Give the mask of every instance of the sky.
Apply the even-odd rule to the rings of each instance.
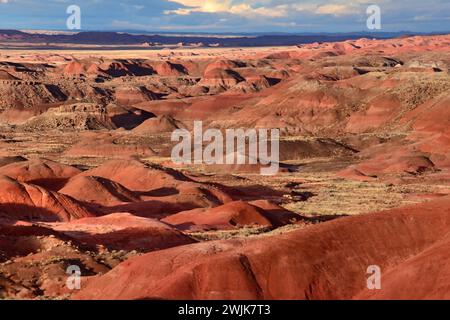
[[[280,32],[293,33],[314,32],[353,32],[368,31],[366,23],[368,17],[367,6],[375,4],[381,8],[381,31],[444,32],[450,31],[450,0],[117,0],[0,0],[0,29],[32,29],[67,30],[66,21],[69,16],[66,12],[68,5],[78,5],[81,10],[81,30],[113,31],[136,30],[162,32],[203,32],[207,33]]]

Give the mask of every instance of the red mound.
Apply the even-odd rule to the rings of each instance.
[[[112,160],[114,161],[109,161],[94,169],[82,173],[83,176],[93,176],[106,178],[121,184],[130,190],[135,191],[147,191],[162,188],[169,188],[174,187],[180,184],[180,181],[189,181],[189,179],[182,174],[173,170],[164,169],[154,165],[147,165],[141,162],[134,160],[124,161],[126,160]]]
[[[24,183],[20,183],[8,177],[2,176],[0,179],[0,217],[8,219],[19,220],[56,221],[70,221],[70,220],[94,216],[89,212],[79,203],[75,200],[69,197],[52,191],[48,191],[41,187]]]
[[[450,271],[448,267],[450,262],[450,257],[448,253],[450,249],[450,238],[448,234],[445,238],[421,253],[392,268],[388,268],[382,279],[382,290],[374,291],[365,290],[354,298],[359,299],[399,300],[446,300],[450,299],[449,285]]]
[[[78,76],[82,75],[110,77],[137,76],[145,76],[154,74],[154,70],[143,61],[141,60],[121,60],[103,61],[103,59],[84,59],[72,61],[63,66],[62,73],[67,76]]]
[[[394,139],[387,143],[370,146],[358,155],[364,160],[356,165],[351,166],[346,170],[339,172],[338,176],[359,180],[370,180],[376,177],[395,174],[419,176],[432,173],[450,167],[450,135],[448,119],[450,115],[448,109],[449,99],[444,94],[428,101],[401,116],[400,125],[413,128],[404,140]],[[364,131],[382,127],[382,123],[386,123],[390,119],[398,117],[399,106],[393,99],[390,104],[374,104],[367,110],[377,109],[383,111],[370,122],[366,121],[368,113],[351,118],[348,128],[355,131]]]
[[[214,87],[218,87],[229,88],[234,86],[240,82],[244,81],[246,80],[235,71],[227,69],[220,69],[216,68],[216,69],[206,71],[202,79],[199,84],[202,85]]]
[[[237,68],[245,67],[245,63],[239,61],[229,60],[225,60],[221,59],[223,60],[217,60],[207,65],[206,70],[205,68],[204,74],[208,74],[210,72],[215,69],[229,70]]]
[[[99,167],[82,173],[81,176],[91,176],[102,177],[113,181],[119,183],[129,190],[141,193],[143,202],[131,204],[124,206],[116,206],[108,209],[125,212],[130,212],[141,216],[154,217],[162,213],[171,214],[177,212],[188,210],[201,207],[209,207],[219,205],[231,201],[231,198],[224,192],[216,187],[204,184],[194,182],[183,174],[174,170],[165,168],[152,164],[147,165],[141,162],[133,160],[117,160],[107,162]]]
[[[232,95],[228,94],[226,95],[218,95],[206,98],[203,97],[193,100],[192,104],[186,108],[182,108],[182,106],[178,105],[173,106],[176,108],[173,112],[170,112],[170,115],[177,119],[183,120],[199,120],[212,119],[216,120],[220,119],[221,112],[231,109],[237,104],[241,103],[244,95],[238,94]],[[225,115],[224,119],[228,120],[230,119],[229,115]]]
[[[257,200],[249,202],[249,204],[263,210],[266,214],[269,219],[275,226],[280,226],[295,222],[303,218],[301,216],[283,208],[272,202],[267,200]]]
[[[387,175],[399,174],[420,175],[429,172],[433,172],[437,169],[435,165],[426,154],[411,150],[407,147],[398,145],[394,143],[394,144],[387,146],[382,145],[373,147],[363,152],[361,155],[366,158],[363,162],[352,166],[338,173],[338,176],[358,180],[368,181],[374,178]]]
[[[450,103],[450,99],[446,93],[439,97],[423,104],[406,115],[402,121],[410,123],[414,129],[408,138],[411,142],[415,142],[414,147],[418,148],[425,153],[431,154],[430,159],[434,163],[439,167],[450,167],[450,111],[448,107]]]
[[[347,131],[357,133],[371,131],[375,129],[380,128],[386,123],[394,118],[398,114],[401,104],[400,100],[396,96],[390,95],[381,95],[370,102],[367,110],[362,111],[355,114],[351,117],[347,125]]]
[[[155,118],[149,119],[144,122],[133,130],[134,133],[141,134],[150,134],[161,133],[172,132],[177,129],[186,127],[179,121],[169,116],[164,115]]]
[[[131,76],[142,76],[153,75],[154,71],[152,67],[147,65],[146,61],[138,60],[126,60],[118,59],[120,60],[115,60],[101,63],[103,64],[98,65],[98,69],[110,76],[114,77]]]
[[[447,34],[442,36],[438,36],[422,37],[420,36],[390,39],[386,40],[374,40],[366,39],[350,40],[338,43],[318,43],[306,44],[299,46],[300,50],[295,53],[286,52],[283,56],[277,57],[280,58],[294,57],[313,58],[341,55],[346,55],[359,53],[363,54],[372,53],[383,53],[384,55],[416,52],[431,51],[438,52],[443,51],[447,51],[449,42]]]
[[[415,130],[422,132],[445,134],[450,135],[450,111],[448,107],[450,104],[450,98],[447,93],[420,106],[406,115],[402,121],[408,122],[411,121]]]
[[[334,133],[347,117],[343,113],[337,110],[344,108],[343,104],[356,102],[359,96],[353,92],[342,90],[332,90],[332,85],[328,83],[323,84],[316,81],[307,81],[301,76],[297,76],[290,80],[265,90],[258,98],[241,101],[237,110],[233,110],[228,111],[227,119],[232,117],[238,121],[238,125],[246,127],[269,128],[280,128],[282,134],[294,135],[299,133],[304,134],[310,134],[328,130]]]
[[[439,260],[448,250],[448,234],[450,230],[450,198],[446,197],[436,201],[376,214],[339,219],[282,235],[248,240],[236,240],[205,243],[170,249],[133,258],[121,264],[109,273],[90,282],[84,290],[74,295],[75,299],[267,299],[347,299],[355,297],[366,288],[368,276],[366,272],[369,266],[376,265],[387,272],[383,282],[391,298],[448,298],[449,270],[444,260]],[[408,273],[399,277],[389,276],[389,271],[405,263]],[[409,275],[423,283],[411,282]],[[419,266],[427,266],[423,270]],[[436,284],[439,289],[434,291]]]
[[[233,202],[211,209],[197,209],[172,215],[162,220],[163,221],[178,228],[185,230],[205,230],[212,229],[225,230],[248,226],[259,226],[272,227],[272,223],[268,218],[263,210],[242,201]]]
[[[27,159],[23,157],[19,156],[7,156],[3,157],[0,157],[0,167],[1,167],[14,163],[20,162],[27,161]]]
[[[0,81],[3,80],[11,81],[15,80],[19,80],[19,79],[7,72],[3,70],[0,70]]]
[[[395,154],[391,156],[384,155],[379,157],[376,157],[358,166],[358,169],[363,172],[367,175],[375,175],[378,173],[399,173],[403,172],[413,174],[420,174],[426,171],[433,171],[435,167],[433,163],[430,159],[423,155],[407,155]]]
[[[39,237],[41,238],[51,236],[61,238],[62,235],[50,229],[30,224],[26,224],[22,222],[21,224],[8,224],[10,225],[0,223],[0,264],[11,258],[25,256],[38,252],[40,250],[44,250],[48,249],[48,242],[44,241],[39,241],[39,239],[33,239],[33,237]]]
[[[184,192],[188,193],[193,191],[199,187],[203,187],[207,188],[208,186],[193,182],[192,180],[176,170],[166,168],[153,164],[145,164],[139,161],[133,160],[116,160],[114,161],[109,161],[94,169],[82,173],[83,176],[96,176],[106,178],[121,184],[130,190],[135,191],[141,191],[141,192],[162,190],[171,188],[178,189],[179,192]],[[227,195],[219,195],[222,197],[228,199]],[[211,188],[211,192],[216,189]],[[155,195],[159,194],[156,191]]]
[[[139,196],[117,183],[104,178],[85,176],[75,176],[58,192],[72,197],[80,201],[108,206],[122,204],[128,202],[136,202],[140,200]]]
[[[116,213],[110,215],[97,218],[88,218],[82,219],[69,223],[59,224],[52,226],[55,230],[72,237],[85,244],[93,246],[103,246],[111,250],[125,250],[130,251],[135,250],[139,252],[147,252],[179,246],[194,243],[195,241],[163,223],[150,219],[137,217],[127,213]]]
[[[73,61],[64,66],[63,70],[63,74],[66,75],[79,75],[86,74],[88,73],[88,69],[91,71],[93,71],[89,64],[78,61]]]
[[[188,74],[188,72],[184,66],[179,64],[171,63],[173,62],[164,61],[162,62],[154,63],[154,67],[158,75],[163,76],[182,76]]]
[[[234,229],[247,226],[257,226],[270,227],[281,226],[298,221],[301,217],[274,204],[267,201],[256,201],[251,203],[247,203],[242,201],[233,202],[211,209],[197,209],[172,215],[162,220],[167,223],[175,226],[180,229],[187,230],[203,230],[214,229],[221,230]]]
[[[135,105],[139,103],[150,101],[158,99],[158,96],[144,87],[126,86],[122,85],[115,90],[115,98],[117,103],[121,105],[130,106]]]
[[[94,256],[93,252],[84,252],[83,248],[76,240],[47,228],[29,224],[19,223],[21,224],[0,226],[0,261],[5,263],[0,263],[0,282],[1,290],[0,295],[1,299],[36,299],[40,296],[57,299],[69,295],[70,291],[66,285],[67,275],[66,271],[68,266],[75,263],[81,267],[83,275],[90,276],[110,270],[109,263]],[[121,260],[112,262],[117,263]]]
[[[48,160],[35,159],[31,160],[18,162],[7,165],[0,168],[0,175],[4,175],[12,178],[18,181],[30,183],[38,185],[51,190],[57,191],[72,177],[80,173],[80,170],[71,166],[61,164]]]

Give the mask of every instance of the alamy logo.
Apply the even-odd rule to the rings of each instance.
[[[69,290],[80,290],[81,288],[81,271],[80,267],[75,265],[72,265],[67,268],[66,272],[69,276],[66,282],[66,285]]]
[[[79,6],[75,5],[71,5],[67,8],[66,13],[70,15],[67,19],[66,24],[67,28],[70,30],[80,30],[81,28],[81,9]]]
[[[247,164],[254,165],[261,164],[261,175],[274,175],[278,173],[279,169],[279,143],[280,133],[278,129],[226,129],[224,138],[222,131],[218,129],[208,129],[203,132],[203,125],[202,121],[194,121],[193,137],[190,131],[183,129],[177,129],[172,134],[172,142],[180,142],[172,149],[172,161],[177,164],[196,164],[219,165],[242,165]]]
[[[381,8],[377,5],[370,5],[367,9],[367,15],[369,15],[368,19],[367,20],[367,28],[370,30],[379,30],[382,28],[381,25]]]
[[[376,265],[372,265],[367,268],[367,274],[371,276],[367,279],[367,288],[370,290],[381,290],[381,269],[380,267]]]

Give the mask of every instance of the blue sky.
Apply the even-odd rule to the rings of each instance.
[[[367,7],[372,4],[378,4],[382,11],[382,31],[404,31],[425,32],[450,31],[450,0],[444,0],[237,0],[121,0],[117,1],[99,0],[0,0],[0,29],[41,29],[64,30],[66,25],[66,7],[74,4],[80,6],[82,14],[82,30],[138,30],[168,32],[209,32],[213,33],[242,32],[335,32],[366,31]]]

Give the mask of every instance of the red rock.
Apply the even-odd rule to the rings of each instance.
[[[133,130],[134,133],[143,135],[147,134],[151,134],[172,132],[177,129],[180,129],[185,127],[183,123],[169,116],[164,115],[155,118],[149,119],[144,122]]]
[[[27,161],[27,159],[23,157],[19,156],[12,156],[14,157],[8,156],[4,156],[6,157],[0,157],[0,167],[1,167],[14,163],[20,162]]]
[[[134,192],[140,192],[142,202],[116,206],[108,208],[106,212],[111,213],[111,210],[123,212],[129,212],[141,216],[154,218],[163,215],[171,214],[195,208],[216,206],[231,201],[231,197],[219,188],[214,186],[195,182],[181,173],[172,169],[168,169],[152,164],[148,165],[135,160],[116,160],[109,161],[99,167],[82,173],[81,176],[93,176],[105,178],[121,184],[126,188]]]
[[[217,69],[228,70],[245,67],[245,63],[244,63],[240,61],[226,60],[220,59],[222,60],[217,60],[212,62],[208,64],[204,72],[205,76],[207,74],[211,71]]]
[[[4,175],[21,182],[25,182],[38,185],[51,190],[57,191],[72,177],[80,173],[80,170],[71,166],[57,163],[50,160],[40,159],[32,159],[34,160],[23,161],[9,164],[0,168],[0,175]]]
[[[301,216],[295,214],[267,201],[262,200],[249,203],[241,201],[231,202],[211,209],[203,208],[177,213],[161,220],[182,230],[225,230],[236,229],[244,227],[266,227],[270,228],[283,226],[301,220]]]
[[[91,281],[85,289],[74,295],[74,299],[308,299],[348,299],[357,297],[367,286],[367,267],[377,264],[386,274],[384,281],[389,298],[448,298],[449,277],[444,255],[448,250],[448,235],[450,228],[450,199],[446,197],[432,202],[363,216],[344,218],[281,235],[247,240],[233,240],[204,243],[165,250],[130,259],[103,276]],[[388,274],[397,267],[409,273]],[[422,281],[419,285],[410,279]],[[425,269],[431,272],[418,272]]]
[[[118,104],[128,106],[136,105],[137,104],[148,101],[157,100],[158,96],[144,87],[127,86],[123,86],[123,85],[115,89],[115,99]]]
[[[401,109],[401,102],[396,96],[388,95],[383,95],[377,97],[371,102],[366,110],[357,113],[351,116],[346,128],[350,132],[354,133],[369,132],[382,127],[397,116]]]
[[[111,160],[98,167],[82,173],[81,176],[89,176],[102,177],[116,182],[133,191],[146,191],[155,190],[161,188],[168,188],[175,187],[180,184],[180,181],[190,181],[190,179],[178,172],[153,165],[147,165],[141,162],[134,160]]]
[[[79,76],[83,75],[94,76],[114,77],[131,76],[145,76],[154,74],[154,70],[143,61],[141,60],[120,60],[122,59],[104,61],[103,59],[87,58],[89,59],[75,60],[70,62],[62,67],[62,73],[67,76]]]
[[[152,75],[155,73],[152,67],[148,65],[145,61],[141,60],[128,60],[119,59],[115,60],[109,61],[104,62],[98,66],[100,70],[108,75],[113,77],[132,76],[143,76]]]
[[[71,238],[65,237],[60,233],[46,227],[38,226],[28,223],[23,222],[17,223],[2,223],[0,220],[0,262],[4,262],[9,259],[15,257],[21,257],[36,253],[40,250],[45,250],[49,247],[45,240],[42,239],[45,237],[52,237],[61,239],[65,241],[73,240]]]
[[[246,80],[240,76],[238,72],[228,69],[220,69],[216,68],[218,69],[209,70],[205,73],[203,78],[199,84],[207,86],[216,87],[229,88],[234,86],[240,82]]]
[[[106,272],[110,269],[104,262],[96,261],[96,257],[92,256],[92,252],[84,252],[83,246],[74,239],[61,233],[41,226],[22,224],[0,226],[0,271],[3,276],[0,279],[1,288],[0,295],[1,299],[37,299],[43,296],[54,299],[69,296],[71,292],[66,284],[68,274],[66,272],[68,265],[76,264],[81,268],[83,276],[87,276]],[[84,282],[87,277],[82,277],[82,286]]]
[[[86,74],[88,69],[89,69],[89,66],[88,66],[82,62],[78,61],[73,61],[64,66],[63,70],[63,74],[66,75],[77,75]]]
[[[188,74],[188,72],[184,66],[182,65],[166,61],[156,63],[152,63],[154,68],[159,76],[182,76]]]
[[[68,181],[66,185],[59,192],[66,195],[83,202],[109,206],[117,205],[129,202],[136,202],[140,201],[139,195],[127,189],[118,183],[109,180],[104,178],[87,176],[76,176]]]
[[[244,202],[240,201],[236,202],[232,202],[212,209],[207,209],[201,208],[172,215],[162,220],[162,221],[183,230],[211,230],[209,229],[223,230],[234,229],[249,226],[258,226],[271,227],[273,226],[267,215],[263,210]]]
[[[116,213],[111,215],[95,218],[89,218],[81,219],[68,223],[52,225],[52,228],[63,234],[66,234],[85,244],[90,245],[95,247],[101,245],[111,250],[125,250],[130,251],[135,250],[139,252],[147,252],[195,243],[195,241],[178,231],[161,222],[155,220],[137,217],[127,213]]]
[[[0,194],[0,217],[8,219],[34,221],[68,221],[81,218],[94,216],[92,214],[77,201],[67,196],[52,191],[48,191],[42,187],[34,185],[18,182],[8,177],[0,176],[0,188],[2,191]]]
[[[303,217],[286,209],[270,201],[266,200],[256,200],[248,203],[251,205],[261,209],[265,212],[269,220],[276,226],[281,226],[291,224],[303,219]]]
[[[366,154],[368,154],[367,159],[360,163],[352,166],[339,172],[338,176],[366,181],[385,175],[399,174],[420,175],[426,173],[434,172],[436,168],[435,164],[424,154],[411,150],[404,146],[399,146],[393,143],[390,147],[383,146],[375,147],[365,151]]]
[[[2,70],[0,70],[0,80],[8,80],[6,81],[20,80],[6,71]]]

